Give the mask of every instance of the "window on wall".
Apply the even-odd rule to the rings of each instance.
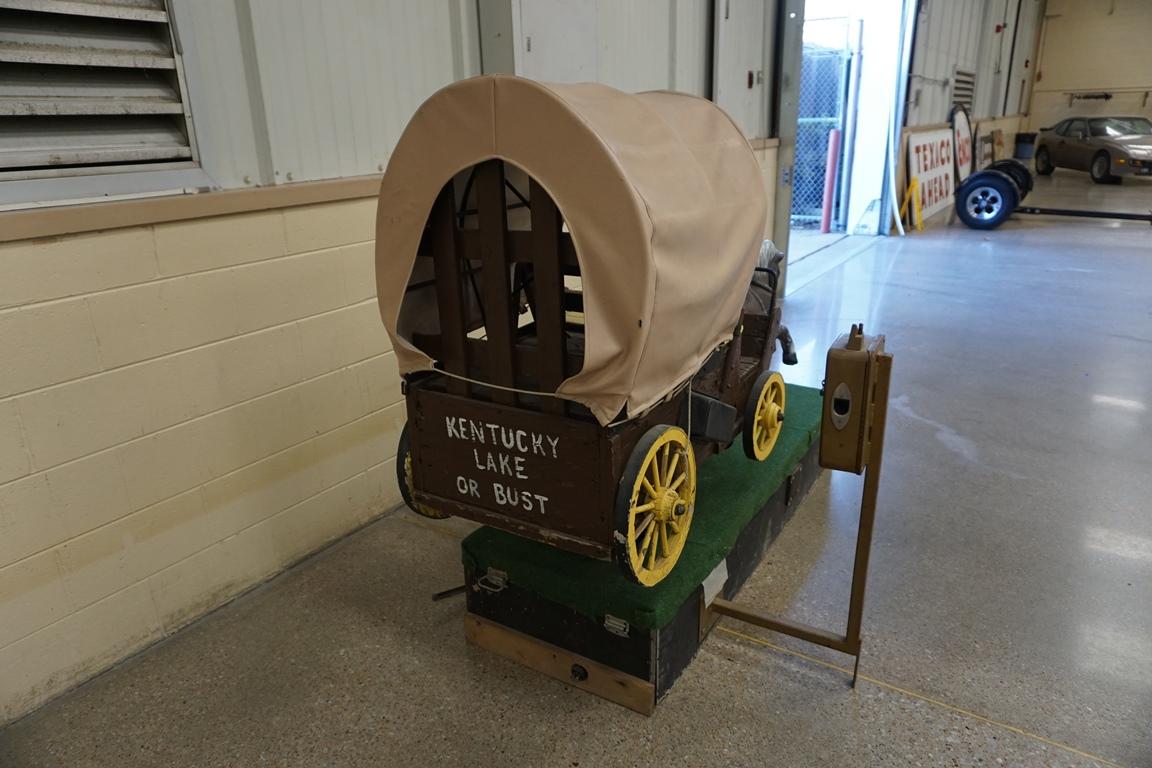
[[[42,179],[147,170],[194,168],[197,160],[192,124],[185,94],[178,43],[165,0],[0,0],[0,181]]]
[[[964,70],[957,68],[954,72],[952,83],[952,104],[962,104],[969,114],[973,114],[976,72]]]

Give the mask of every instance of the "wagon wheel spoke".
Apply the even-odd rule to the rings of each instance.
[[[678,450],[671,453],[671,460],[666,469],[664,475],[665,479],[674,477],[681,454],[682,453]]]
[[[667,529],[666,523],[660,522],[658,529],[660,556],[664,557],[668,557],[669,553]]]
[[[687,473],[682,472],[676,479],[669,487],[670,490],[677,491],[687,478]]]
[[[643,488],[649,496],[649,498],[655,499],[658,495],[657,491],[653,486],[651,482],[645,477],[641,478]]]
[[[636,535],[638,536],[644,532],[653,521],[655,518],[655,514],[650,513],[644,517],[642,521],[636,526]]]
[[[643,555],[648,550],[650,542],[652,541],[655,528],[655,526],[649,526],[644,534],[642,542],[638,550],[639,554]]]

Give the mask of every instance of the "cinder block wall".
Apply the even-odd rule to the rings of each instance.
[[[0,245],[0,723],[6,722],[163,636],[399,502],[394,476],[394,450],[404,416],[394,360],[375,305],[373,250],[375,198],[370,198]]]

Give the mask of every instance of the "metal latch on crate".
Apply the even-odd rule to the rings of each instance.
[[[629,637],[630,627],[628,622],[620,618],[606,614],[603,625],[606,630],[611,633],[623,637]]]
[[[477,580],[476,586],[489,592],[494,593],[502,591],[507,585],[508,581],[508,577],[506,572],[489,567],[486,571],[485,575]]]

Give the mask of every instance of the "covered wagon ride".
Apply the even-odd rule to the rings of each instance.
[[[775,298],[779,254],[761,255],[766,206],[758,164],[741,131],[708,100],[670,92],[628,94],[600,85],[550,85],[508,76],[484,76],[449,85],[429,98],[415,114],[394,151],[381,185],[377,227],[378,300],[404,382],[408,418],[395,461],[401,490],[410,508],[429,517],[456,515],[591,557],[616,560],[639,584],[654,586],[671,571],[683,548],[693,519],[698,464],[741,436],[748,456],[761,461],[770,454],[785,415],[785,387],[779,374],[768,371],[778,335],[794,360]]]

